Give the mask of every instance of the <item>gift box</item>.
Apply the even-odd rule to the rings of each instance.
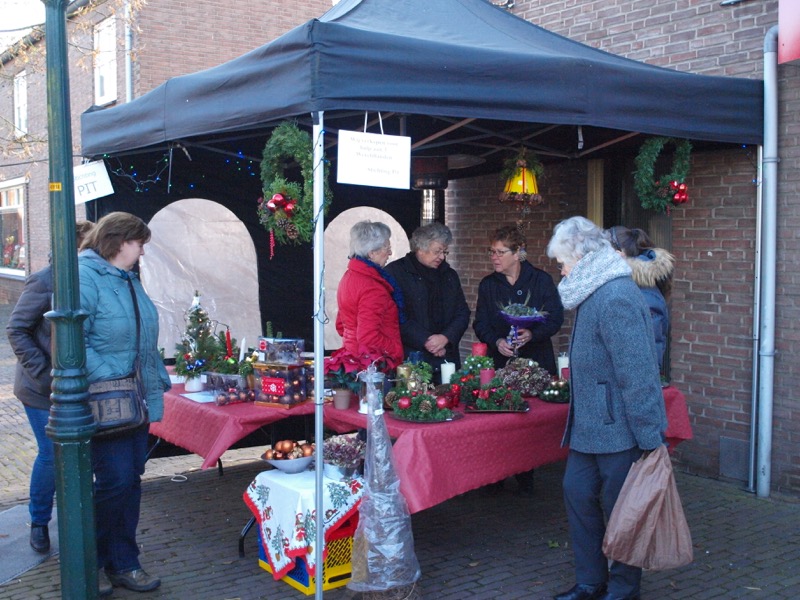
[[[254,363],[254,372],[256,383],[256,403],[279,405],[285,407],[298,404],[306,401],[308,387],[306,369],[303,362],[295,364],[271,363]]]
[[[352,572],[351,559],[353,543],[353,537],[358,521],[357,513],[342,526],[333,532],[326,541],[326,557],[323,564],[322,575],[322,589],[325,591],[346,585],[351,578]],[[318,579],[317,575],[312,576],[308,573],[308,565],[303,557],[297,557],[294,567],[280,580],[307,595],[315,594]],[[273,572],[265,555],[260,528],[258,530],[259,565],[269,573]],[[320,569],[315,569],[318,574]]]
[[[205,374],[206,382],[205,389],[214,394],[215,403],[218,405],[225,405],[240,402],[251,402],[256,399],[256,395],[255,391],[248,388],[247,378],[236,374],[225,374],[213,372],[209,372]]]
[[[265,363],[296,364],[302,362],[301,356],[304,351],[304,339],[258,337],[257,350],[259,354],[259,361]]]

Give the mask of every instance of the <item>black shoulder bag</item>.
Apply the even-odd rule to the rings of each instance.
[[[140,314],[132,279],[128,276],[128,284],[133,302],[136,321],[136,355],[132,372],[125,377],[95,382],[89,385],[89,402],[97,427],[94,438],[102,438],[115,436],[137,429],[148,422],[148,410],[140,373],[139,347],[140,335]]]

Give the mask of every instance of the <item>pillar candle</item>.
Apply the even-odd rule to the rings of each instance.
[[[479,342],[474,342],[472,345],[472,356],[486,356],[487,354],[488,348],[487,344]]]
[[[228,328],[225,333],[227,357],[231,357],[232,355],[232,347],[230,331]]]
[[[557,366],[559,377],[566,380],[568,376],[565,376],[565,369],[569,369],[569,358],[566,354],[562,353],[557,360]]]
[[[441,384],[449,384],[452,376],[455,372],[455,364],[446,361],[441,364]]]
[[[489,384],[495,375],[495,370],[491,368],[484,368],[480,370],[480,384],[483,385]]]
[[[243,362],[245,355],[245,347],[246,349],[245,341],[246,338],[244,336],[241,340],[240,345],[239,362]]]

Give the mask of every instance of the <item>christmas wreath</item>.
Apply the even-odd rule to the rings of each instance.
[[[654,137],[645,141],[640,150],[635,160],[636,168],[634,179],[634,187],[643,208],[655,210],[659,212],[668,212],[670,204],[677,205],[688,202],[688,193],[685,181],[690,169],[691,143],[687,140],[676,140],[672,138],[660,137]],[[655,164],[664,147],[667,143],[673,143],[676,147],[670,172],[658,178],[655,177]]]
[[[289,122],[283,122],[275,129],[266,144],[263,152],[261,164],[261,176],[263,187],[263,195],[258,201],[258,212],[259,220],[269,233],[271,256],[276,241],[282,244],[309,242],[313,235],[314,225],[313,202],[313,178],[314,174],[312,141],[309,135],[298,128],[296,124]],[[300,167],[302,183],[287,180],[284,174],[285,162],[287,158],[292,159]],[[328,208],[332,195],[328,185],[327,168],[325,168],[323,177],[324,181],[324,210]]]

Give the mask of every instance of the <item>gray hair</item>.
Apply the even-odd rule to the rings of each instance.
[[[416,229],[413,233],[410,240],[410,245],[411,251],[415,251],[419,250],[424,251],[428,250],[431,244],[435,242],[439,242],[444,246],[449,246],[452,242],[453,237],[450,229],[446,226],[437,222],[432,222]]]
[[[577,216],[566,219],[555,226],[553,236],[548,244],[546,251],[548,257],[570,264],[574,264],[588,254],[606,247],[611,247],[602,230],[594,223],[582,216]]]
[[[386,224],[379,222],[361,221],[353,225],[350,231],[350,258],[355,257],[368,258],[369,253],[380,249],[390,240],[391,234],[391,230]]]

